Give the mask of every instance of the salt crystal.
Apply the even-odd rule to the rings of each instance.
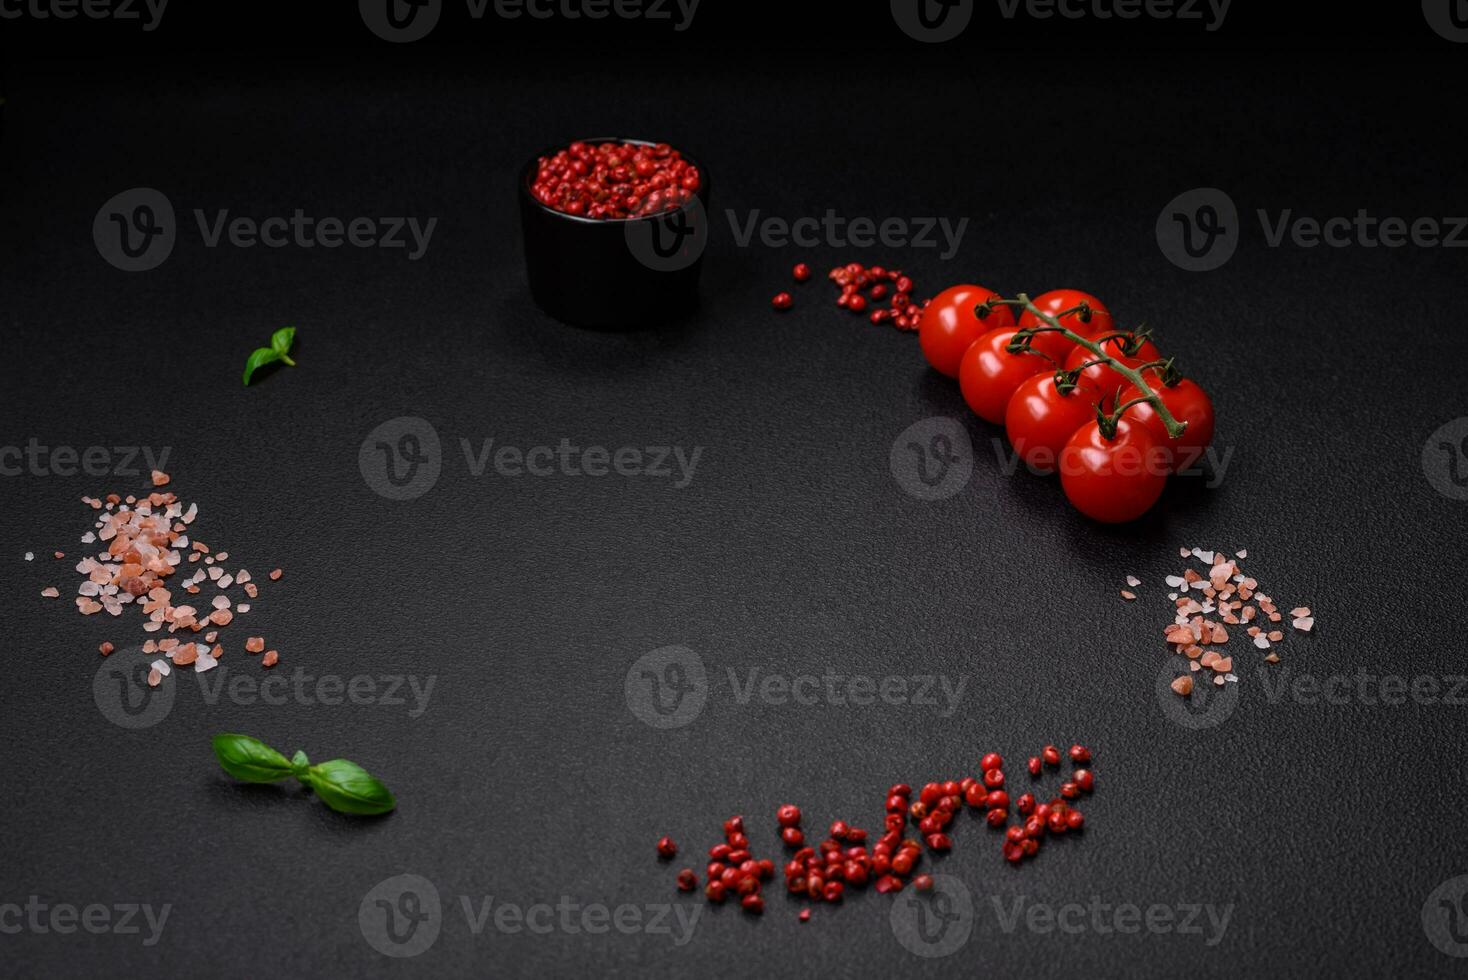
[[[221,588],[227,588],[235,582],[233,576],[224,573],[217,581],[218,586]]]
[[[1313,627],[1314,621],[1313,617],[1306,616],[1294,619],[1292,624],[1295,629],[1305,632],[1309,632]]]
[[[240,584],[245,584],[251,580],[251,576],[248,570],[242,569],[236,574],[236,582]]]
[[[231,603],[230,599],[226,596],[221,595],[215,597],[212,601],[213,608],[218,609],[225,609],[230,607]]]
[[[249,612],[251,607],[249,603],[243,603],[235,606],[236,612],[243,614]]]
[[[162,676],[167,676],[171,673],[172,667],[165,659],[157,659],[150,665],[152,669],[157,671]]]
[[[218,662],[216,658],[207,654],[199,654],[194,662],[195,672],[200,673],[205,672],[217,666]]]
[[[1265,634],[1260,633],[1254,636],[1254,645],[1260,649],[1268,649],[1270,646],[1269,640]]]
[[[1126,584],[1131,587],[1136,587],[1140,585],[1140,580],[1136,577],[1130,575],[1126,577]]]
[[[59,589],[54,587],[48,587],[42,590],[41,595],[48,598],[55,598],[60,596]]]

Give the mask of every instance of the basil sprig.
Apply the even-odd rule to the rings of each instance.
[[[269,347],[257,348],[247,359],[243,375],[243,385],[248,386],[255,371],[260,368],[271,363],[280,362],[290,366],[296,365],[289,355],[296,331],[296,327],[284,327],[274,332]]]
[[[357,764],[346,759],[335,759],[312,766],[304,751],[299,751],[290,759],[254,738],[238,734],[218,734],[212,740],[213,750],[223,769],[236,778],[250,782],[274,782],[293,776],[310,788],[331,808],[340,812],[359,815],[377,815],[393,810],[397,802],[385,785]]]

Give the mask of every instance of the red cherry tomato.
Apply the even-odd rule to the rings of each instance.
[[[987,421],[1002,425],[1009,400],[1021,383],[1032,375],[1052,369],[1046,358],[1033,353],[1010,354],[1005,348],[1017,332],[1015,327],[988,331],[978,338],[963,355],[959,371],[960,386],[964,399],[974,412]]]
[[[919,343],[930,365],[945,375],[957,378],[961,359],[968,348],[982,334],[993,329],[1015,326],[1015,322],[1011,307],[997,305],[981,320],[975,313],[975,308],[989,300],[1000,298],[997,293],[977,285],[957,285],[944,290],[932,299],[921,315],[919,330]]]
[[[1061,289],[1048,292],[1032,299],[1033,305],[1053,316],[1085,304],[1090,309],[1088,318],[1080,313],[1073,313],[1060,319],[1061,325],[1082,336],[1092,339],[1114,331],[1114,319],[1104,304],[1091,294],[1072,289]],[[1045,351],[1061,361],[1075,348],[1075,344],[1056,334],[1048,334],[1054,339],[1046,342],[1056,349]],[[1046,325],[1038,317],[1026,310],[1019,315],[1018,325],[1023,328]],[[1046,334],[1036,336],[1037,341]]]
[[[1060,460],[1061,483],[1066,496],[1077,509],[1090,518],[1105,523],[1122,523],[1138,518],[1153,506],[1161,494],[1167,479],[1165,452],[1144,425],[1124,419],[1119,420],[1114,438],[1106,439],[1096,421],[1088,422],[1075,432],[1063,450]]]
[[[1056,468],[1060,454],[1071,437],[1079,428],[1096,417],[1096,404],[1100,399],[1099,393],[1084,380],[1065,395],[1057,389],[1055,374],[1049,371],[1026,378],[1018,387],[1008,402],[1005,418],[1006,432],[1011,443],[1027,465],[1039,472],[1053,472]]]
[[[1128,408],[1122,417],[1134,420],[1147,428],[1159,445],[1166,449],[1172,470],[1190,468],[1200,459],[1213,437],[1215,421],[1213,406],[1209,397],[1201,387],[1189,379],[1182,379],[1170,387],[1163,384],[1154,369],[1144,372],[1148,382],[1177,421],[1187,423],[1184,433],[1175,440],[1169,437],[1162,419],[1150,403],[1144,402]],[[1140,397],[1140,390],[1129,385],[1123,395],[1124,401]]]
[[[1083,371],[1080,376],[1108,400],[1113,399],[1118,389],[1130,386],[1130,382],[1107,364],[1094,364]],[[1161,359],[1161,353],[1150,340],[1144,340],[1135,356],[1127,356],[1122,353],[1122,341],[1118,338],[1103,342],[1102,347],[1111,356],[1134,369]],[[1074,370],[1089,361],[1096,360],[1095,354],[1083,347],[1075,346],[1065,361],[1065,370]]]

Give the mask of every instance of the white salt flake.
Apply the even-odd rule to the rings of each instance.
[[[151,668],[157,671],[162,676],[169,676],[173,666],[167,661],[163,659],[157,659],[150,664]]]
[[[201,653],[197,657],[194,663],[195,672],[200,673],[205,672],[217,666],[218,660],[208,654]]]
[[[1292,624],[1294,628],[1303,632],[1309,632],[1313,627],[1314,621],[1313,617],[1306,616],[1294,619]]]
[[[1167,576],[1165,581],[1168,586],[1184,590],[1187,586],[1186,580],[1180,576]]]
[[[1136,587],[1140,585],[1140,580],[1135,576],[1130,575],[1126,577],[1126,582],[1129,587]]]
[[[1266,635],[1261,632],[1254,637],[1254,645],[1260,649],[1270,649],[1270,644]]]

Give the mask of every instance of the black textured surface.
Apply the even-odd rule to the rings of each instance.
[[[109,723],[92,699],[97,643],[141,640],[137,617],[82,619],[70,606],[85,494],[141,489],[141,480],[26,475],[1,478],[0,603],[7,635],[0,902],[172,904],[162,938],[25,932],[0,938],[6,972],[18,975],[762,975],[800,963],[825,975],[1167,976],[1447,974],[1459,966],[1423,934],[1422,904],[1437,885],[1466,871],[1462,705],[1271,702],[1279,676],[1460,674],[1463,504],[1435,493],[1420,465],[1428,434],[1468,410],[1454,367],[1468,352],[1459,318],[1461,250],[1267,247],[1253,210],[1421,216],[1462,214],[1460,155],[1437,138],[1462,77],[1461,50],[1426,43],[1409,67],[1323,52],[1096,53],[1051,71],[1022,56],[844,64],[836,55],[644,64],[589,54],[553,61],[254,65],[244,56],[164,71],[12,65],[0,162],[0,290],[7,347],[3,444],[170,446],[174,488],[203,509],[196,533],[257,573],[287,569],[228,634],[227,668],[256,678],[239,643],[263,631],[291,670],[435,678],[428,707],[208,704],[190,684],[160,725],[132,732]],[[921,289],[971,278],[1005,291],[1073,285],[1099,293],[1124,322],[1146,321],[1213,394],[1230,463],[1220,488],[1178,485],[1135,527],[1100,529],[1070,511],[1054,481],[1003,475],[954,384],[926,370],[914,339],[837,312],[824,281],[799,287],[793,313],[768,311],[796,259],[824,268],[851,258],[905,265]],[[684,329],[617,335],[575,332],[529,305],[519,255],[513,180],[532,149],[593,130],[665,137],[706,161],[719,184],[718,214],[969,217],[967,238],[948,263],[931,251],[737,248],[721,218],[708,252],[702,313]],[[774,887],[762,921],[677,895],[652,842],[672,833],[694,867],[729,813],[746,813],[759,852],[775,858],[773,808],[794,800],[814,827],[840,816],[874,828],[887,784],[969,774],[988,748],[1019,762],[1044,741],[1090,743],[1099,780],[1085,831],[1013,870],[983,823],[964,819],[941,870],[966,882],[978,907],[973,938],[949,958],[920,960],[888,928],[892,899],[865,892],[799,926],[794,903]],[[1172,722],[1155,697],[1166,575],[1181,543],[1251,551],[1250,569],[1282,604],[1314,607],[1316,634],[1288,641],[1281,670],[1262,676],[1245,646],[1239,705],[1222,724],[1196,732]],[[221,729],[364,763],[395,789],[401,808],[381,821],[337,817],[312,800],[234,785],[215,770],[206,739]],[[204,248],[187,217],[194,207],[246,215],[410,215],[440,219],[428,253]],[[471,475],[458,440],[503,444],[703,447],[693,480]],[[662,936],[470,932],[459,901],[676,904],[702,913],[686,946]],[[1005,931],[994,908],[1027,901],[1233,905],[1222,937]],[[959,709],[739,703],[729,680],[760,674],[941,675],[966,685]],[[101,261],[88,231],[101,202],[134,185],[164,190],[184,220],[179,246],[159,270],[127,275]],[[1186,274],[1161,255],[1152,228],[1167,199],[1196,185],[1225,187],[1246,217],[1239,253],[1218,272]],[[379,881],[405,872],[430,878],[444,901],[443,931],[427,953],[399,963],[376,954],[358,927],[358,904]],[[358,469],[359,446],[377,424],[408,414],[429,420],[444,443],[443,474],[421,499],[396,503],[370,491]],[[962,419],[978,449],[971,482],[950,500],[916,501],[888,472],[893,439],[933,415]],[[697,650],[710,674],[708,705],[687,727],[656,731],[629,712],[624,678],[640,656],[675,643]],[[241,390],[243,357],[286,322],[300,327],[297,363]],[[1117,598],[1126,573],[1146,579],[1139,604]]]

